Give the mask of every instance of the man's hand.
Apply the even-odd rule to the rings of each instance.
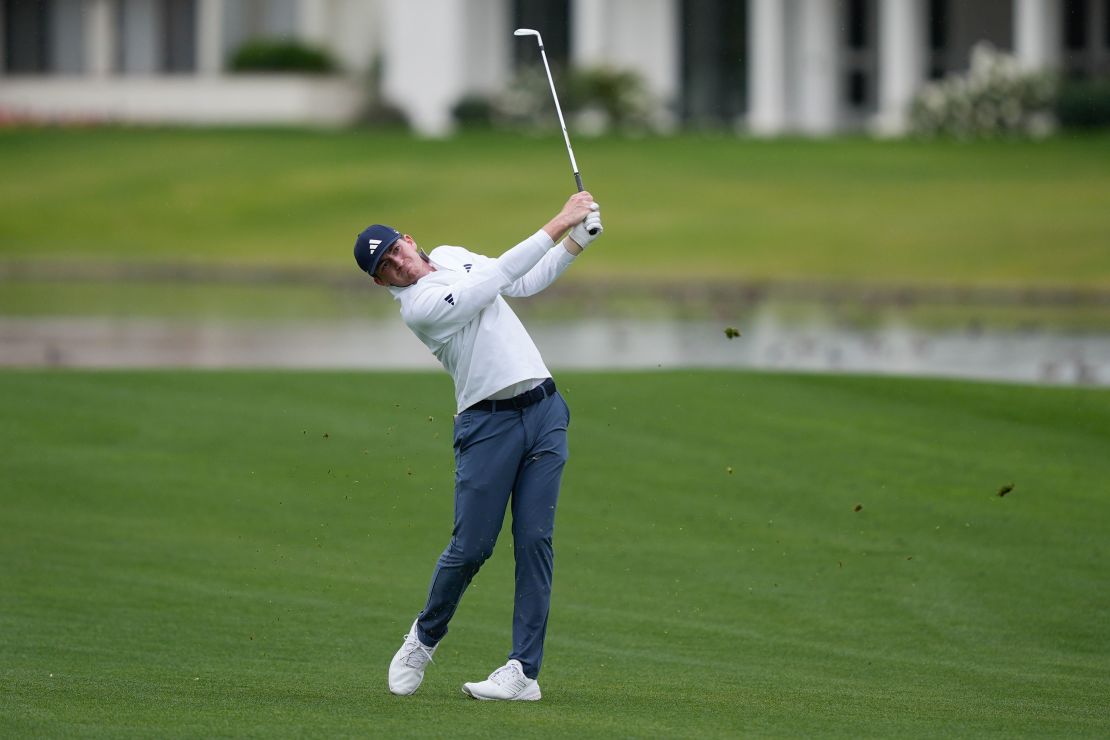
[[[558,214],[544,226],[544,230],[551,238],[553,242],[558,242],[565,232],[583,221],[593,210],[594,203],[592,195],[587,191],[582,191],[571,196]]]
[[[575,225],[571,230],[568,237],[573,243],[579,247],[578,252],[584,249],[604,231],[600,217],[599,203],[594,202],[589,213],[584,220]],[[579,253],[571,249],[568,249],[573,254]]]

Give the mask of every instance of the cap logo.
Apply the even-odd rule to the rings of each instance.
[[[381,243],[382,240],[378,239],[369,239],[368,241],[369,251],[372,256],[377,248]]]

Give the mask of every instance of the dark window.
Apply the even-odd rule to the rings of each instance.
[[[866,48],[868,41],[868,17],[866,0],[849,0],[848,7],[848,47],[857,50]]]
[[[566,68],[569,58],[570,0],[514,0],[513,5],[514,28],[531,28],[540,32],[543,40],[546,55],[552,67]],[[534,40],[529,45],[518,40],[512,44],[515,67],[541,64]]]
[[[681,113],[684,120],[695,123],[730,124],[746,110],[747,66],[747,2],[743,0],[681,0],[682,87]]]
[[[1083,50],[1086,46],[1086,31],[1088,24],[1087,0],[1064,0],[1064,19],[1063,26],[1065,47],[1069,50]]]
[[[863,70],[856,70],[849,73],[848,80],[848,101],[851,106],[855,108],[862,108],[866,106],[869,101],[868,96],[868,76]]]
[[[42,73],[48,71],[49,47],[49,3],[42,0],[17,2],[10,1],[3,4],[4,54],[3,65],[8,73]]]
[[[166,0],[163,18],[163,48],[164,52],[163,69],[168,72],[190,72],[195,70],[196,24],[196,0]]]
[[[948,46],[949,8],[947,0],[929,0],[929,48],[934,51],[945,50]]]
[[[1110,50],[1110,0],[1105,0],[1103,13],[1104,25],[1104,46]]]

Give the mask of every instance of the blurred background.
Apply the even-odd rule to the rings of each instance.
[[[30,367],[257,367],[434,369],[438,364],[401,324],[389,294],[369,284],[350,258],[355,234],[372,221],[393,224],[427,248],[451,243],[496,256],[543,224],[575,189],[535,42],[511,36],[517,26],[541,30],[586,185],[603,206],[607,233],[557,284],[538,298],[515,302],[553,368],[748,367],[952,376],[1066,384],[1110,384],[1110,0],[56,0],[0,0],[0,365]]]

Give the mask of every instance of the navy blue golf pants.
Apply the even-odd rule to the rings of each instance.
[[[515,600],[510,658],[519,660],[527,677],[535,678],[540,670],[549,609],[553,566],[552,536],[561,476],[567,457],[568,406],[557,391],[523,409],[465,410],[455,419],[454,438],[456,465],[454,524],[451,540],[436,564],[427,602],[417,621],[419,640],[433,646],[443,638],[464,591],[493,550],[508,508],[511,504],[515,565]]]

